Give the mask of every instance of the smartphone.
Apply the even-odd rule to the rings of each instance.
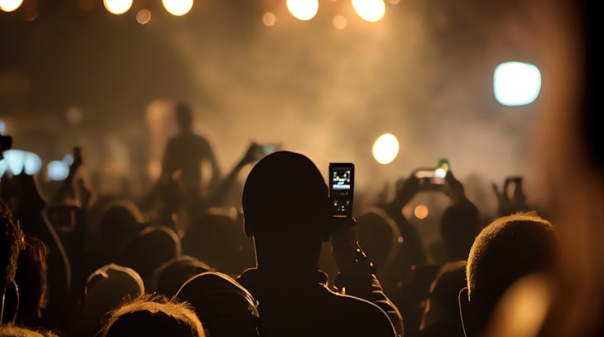
[[[355,167],[353,163],[329,163],[329,185],[330,199],[332,203],[332,215],[335,217],[348,218],[352,218],[354,190],[354,169]]]
[[[280,145],[276,143],[268,143],[270,144],[266,144],[262,145],[263,151],[265,155],[271,154],[272,153],[280,149]]]

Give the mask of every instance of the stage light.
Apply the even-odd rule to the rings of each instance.
[[[386,8],[383,0],[352,0],[352,5],[356,13],[364,20],[370,22],[376,22],[382,19],[385,13]]]
[[[22,174],[23,170],[26,174],[31,175],[38,173],[42,165],[42,162],[39,156],[35,153],[21,150],[17,150],[13,149],[4,152],[4,160],[1,161],[2,165],[0,167],[0,177],[4,174],[7,168],[14,175]]]
[[[338,15],[333,18],[332,22],[335,28],[341,30],[345,29],[347,25],[347,20],[344,16]]]
[[[506,62],[498,65],[495,70],[493,82],[495,99],[501,104],[507,106],[517,106],[530,104],[536,99],[539,94],[541,86],[541,75],[539,69],[534,65],[528,63],[518,62]]]
[[[134,0],[103,0],[104,5],[107,11],[115,15],[120,15],[125,13],[131,8],[133,1]]]
[[[182,16],[186,14],[191,10],[193,6],[194,0],[162,0],[162,4],[166,11],[175,16]]]
[[[152,16],[150,11],[146,9],[141,9],[141,10],[137,12],[136,19],[139,24],[144,25],[150,22]]]
[[[47,176],[49,180],[54,181],[63,181],[68,177],[69,173],[69,165],[62,161],[50,161],[47,166]]]
[[[315,17],[317,13],[319,8],[319,4],[318,0],[287,0],[286,3],[288,9],[293,16],[298,19],[303,21],[307,21]]]
[[[391,134],[387,133],[380,136],[374,143],[372,151],[374,158],[378,163],[383,164],[389,164],[395,159],[398,154],[399,148],[399,144],[397,138]]]
[[[274,13],[268,12],[263,15],[263,22],[266,26],[270,27],[274,25],[276,21],[276,16]]]
[[[12,12],[16,10],[22,5],[23,1],[24,0],[0,0],[0,9],[6,12]]]
[[[429,214],[429,212],[428,208],[424,205],[420,205],[422,204],[418,205],[414,208],[414,215],[417,219],[422,220],[426,218]]]

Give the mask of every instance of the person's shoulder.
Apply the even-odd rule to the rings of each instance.
[[[332,308],[333,312],[338,315],[345,318],[349,327],[357,331],[370,331],[372,336],[397,336],[393,325],[385,311],[375,304],[367,300],[355,296],[339,294],[331,291],[329,291],[333,303]]]

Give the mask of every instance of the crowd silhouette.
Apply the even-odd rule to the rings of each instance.
[[[597,20],[589,2],[558,5],[581,20],[571,21],[585,48],[575,54],[573,69],[584,75],[576,86],[584,90],[566,98],[572,103],[560,105],[538,132],[557,135],[558,146],[544,150],[542,174],[548,197],[544,209],[528,204],[522,177],[508,176],[501,188],[494,181],[491,187],[499,202],[497,214],[487,215],[472,202],[454,171],[449,169],[440,185],[427,190],[415,173],[396,178],[394,198],[376,200],[350,218],[333,218],[328,186],[311,156],[283,148],[268,148],[252,142],[234,167],[223,177],[209,142],[192,130],[192,109],[182,102],[175,105],[175,116],[181,132],[167,143],[162,174],[145,200],[92,198],[96,193],[77,176],[81,165],[86,165],[84,148],[75,147],[68,177],[50,198],[44,195],[35,176],[6,172],[0,181],[0,336],[92,337],[151,336],[201,337],[366,336],[418,337],[563,336],[593,337],[604,334],[602,277],[602,219],[603,184],[601,134],[596,117],[600,102],[594,94],[596,66],[593,30]],[[442,260],[428,260],[429,247],[424,247],[421,236],[402,211],[418,193],[444,193],[450,201],[439,220]],[[329,253],[336,265],[328,271],[322,269],[321,256]],[[10,148],[9,138],[2,135],[2,152]],[[204,161],[209,163],[212,173],[204,172]]]

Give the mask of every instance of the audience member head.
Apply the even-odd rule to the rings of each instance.
[[[493,310],[504,293],[514,282],[527,275],[551,271],[556,264],[557,254],[557,241],[555,231],[550,222],[533,213],[516,213],[511,215],[497,218],[481,231],[471,248],[466,267],[467,293],[466,299],[460,296],[461,303],[466,309],[462,310],[465,327],[469,336],[475,336],[480,333],[488,322]]]
[[[25,247],[24,235],[22,231],[19,223],[13,216],[7,205],[4,201],[0,200],[0,224],[1,228],[0,245],[0,295],[14,279],[16,273],[18,257],[20,253]]]
[[[173,297],[184,283],[191,277],[204,272],[212,271],[213,269],[207,264],[194,257],[186,255],[183,255],[172,259],[164,263],[157,268],[154,274],[153,281],[154,279],[154,290],[158,293],[166,296],[169,298]]]
[[[177,102],[175,106],[175,118],[178,126],[181,131],[188,130],[192,129],[193,117],[193,112],[190,106],[183,102]]]
[[[320,171],[311,160],[302,154],[286,151],[278,151],[266,156],[255,165],[247,177],[244,187],[242,201],[244,217],[244,224],[246,235],[254,237],[257,258],[259,267],[268,259],[279,258],[283,262],[280,267],[290,267],[304,268],[306,263],[317,264],[321,248],[321,243],[329,238],[330,206],[327,187]]]
[[[145,220],[140,211],[133,202],[126,200],[120,200],[112,202],[105,206],[101,213],[98,228],[103,247],[106,250],[114,257],[118,253],[125,247],[127,243],[139,234],[145,227]]]
[[[58,335],[51,331],[41,330],[35,330],[23,327],[16,326],[12,325],[5,325],[0,327],[0,336],[3,337],[58,337]]]
[[[242,269],[241,263],[245,260],[252,260],[253,264],[253,252],[248,247],[250,240],[245,235],[239,222],[234,214],[229,214],[230,211],[216,208],[210,208],[207,213],[202,215],[188,227],[182,240],[182,244],[183,254],[193,256],[224,272],[238,273]],[[252,255],[250,259],[246,258],[248,255]]]
[[[256,337],[261,336],[262,330],[256,301],[248,291],[227,275],[219,272],[206,272],[190,278],[177,293],[177,299],[190,303],[201,321],[208,335],[214,337],[227,337],[231,336],[248,337]]]
[[[181,250],[180,239],[174,230],[165,226],[149,226],[141,231],[133,240],[128,243],[120,255],[116,259],[117,264],[132,268],[138,272],[145,282],[146,285],[151,285],[154,271],[162,264],[181,255]]]
[[[46,306],[47,298],[47,262],[48,250],[46,245],[40,240],[34,237],[26,237],[26,248],[19,254],[18,265],[15,280],[19,288],[19,305],[17,317],[19,322],[27,326],[34,326],[42,316],[42,309]]]
[[[101,328],[101,322],[107,313],[116,308],[123,302],[127,300],[137,298],[145,293],[144,283],[142,279],[136,271],[130,268],[113,264],[108,264],[94,271],[87,279],[81,313],[76,330],[80,333],[95,333]]]
[[[480,231],[480,216],[479,211],[475,205],[468,201],[455,203],[446,208],[442,215],[440,225],[440,232],[444,247],[447,254],[448,261],[466,260],[473,244],[474,240]]]
[[[450,323],[446,326],[451,327],[451,323],[458,327],[460,332],[462,328],[459,312],[459,306],[458,297],[461,291],[466,285],[466,260],[460,260],[446,263],[439,269],[434,280],[431,285],[428,299],[422,319],[420,329],[424,329],[436,323],[445,322]]]
[[[186,304],[168,300],[162,297],[142,296],[138,298],[123,304],[111,313],[107,323],[102,330],[102,337],[130,337],[135,336],[158,337],[170,336],[173,337],[206,337],[201,323],[193,310]]]
[[[372,209],[356,218],[357,224],[356,226],[359,242],[366,254],[371,257],[378,270],[388,270],[395,259],[397,250],[402,241],[398,240],[402,237],[396,223],[380,209]]]

